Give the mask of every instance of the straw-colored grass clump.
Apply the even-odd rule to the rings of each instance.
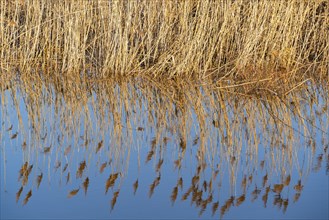
[[[240,82],[249,81],[253,79],[280,79],[277,85],[297,78],[302,81],[310,78],[314,80],[322,79],[328,80],[329,44],[329,6],[326,0],[216,0],[187,0],[181,1],[143,0],[139,1],[129,0],[118,1],[114,0],[98,0],[94,1],[82,0],[2,0],[0,4],[0,68],[2,79],[12,74],[33,74],[38,78],[40,73],[63,80],[78,76],[82,79],[90,78],[123,77],[138,75],[149,76],[159,79],[210,80],[214,83],[226,78]]]

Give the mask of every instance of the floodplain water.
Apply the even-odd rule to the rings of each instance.
[[[64,93],[54,87],[46,86],[40,91],[31,91],[21,85],[15,85],[0,92],[1,158],[1,202],[0,207],[1,219],[68,219],[146,219],[150,218],[173,219],[219,219],[328,219],[329,125],[328,95],[324,90],[305,88],[284,99],[274,97],[267,99],[256,99],[198,87],[179,90],[166,90],[145,84],[122,83],[114,85],[96,85],[83,92]]]

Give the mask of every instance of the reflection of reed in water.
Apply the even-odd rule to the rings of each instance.
[[[78,194],[81,186],[86,195],[92,178],[90,167],[97,166],[97,171],[101,174],[106,172],[108,176],[104,185],[104,194],[113,189],[110,205],[113,210],[119,196],[121,183],[126,177],[132,150],[138,152],[138,166],[149,165],[153,167],[156,174],[148,186],[148,197],[152,196],[162,184],[164,169],[174,169],[177,174],[177,182],[168,193],[173,205],[179,200],[188,201],[199,209],[200,216],[209,208],[214,216],[218,211],[222,217],[233,206],[241,206],[247,201],[262,199],[265,208],[271,204],[286,212],[290,201],[297,202],[301,196],[305,180],[309,173],[320,169],[325,157],[328,165],[328,153],[326,147],[327,139],[328,124],[322,122],[328,117],[328,112],[319,105],[315,105],[321,98],[323,103],[328,103],[324,96],[317,97],[301,91],[300,96],[278,97],[244,97],[232,95],[231,90],[222,91],[205,88],[192,88],[184,84],[180,90],[174,86],[166,88],[148,85],[142,82],[135,82],[134,84],[124,83],[108,86],[104,84],[90,84],[90,88],[85,93],[81,90],[74,95],[57,91],[55,86],[48,91],[45,87],[38,97],[22,88],[28,119],[27,123],[22,118],[17,101],[21,95],[11,90],[12,102],[8,100],[9,96],[2,94],[4,103],[13,103],[19,122],[20,130],[10,122],[6,104],[1,106],[6,126],[1,131],[1,137],[7,136],[12,141],[21,142],[24,161],[19,173],[21,186],[16,194],[16,201],[20,199],[22,192],[27,193],[23,202],[25,205],[32,196],[32,189],[25,189],[32,170],[37,168],[42,170],[36,173],[34,179],[37,189],[47,177],[48,182],[57,171],[68,185],[74,177],[81,185],[67,193],[69,198]],[[318,116],[313,118],[312,112],[306,112],[309,106],[317,108]],[[319,131],[322,135],[321,144],[312,139]],[[140,186],[138,179],[132,184],[134,195]],[[145,155],[141,153],[144,143],[149,143],[149,149]],[[173,150],[169,157],[166,148],[170,147]],[[193,174],[188,177],[186,170],[192,170]],[[295,193],[292,198],[289,194],[290,188]],[[154,134],[154,138],[146,137],[148,133]],[[230,188],[223,193],[223,186]],[[294,171],[298,173],[298,177],[293,176]],[[303,156],[307,159],[302,163]]]

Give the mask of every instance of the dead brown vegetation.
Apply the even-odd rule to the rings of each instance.
[[[327,1],[321,0],[217,0],[152,1],[146,0],[136,1],[130,0],[120,1],[110,0],[106,1],[66,0],[1,0],[0,8],[0,80],[6,87],[10,85],[5,79],[11,78],[28,79],[41,83],[42,79],[49,77],[62,84],[85,83],[89,80],[102,80],[110,78],[123,78],[139,75],[162,81],[169,79],[215,83],[218,87],[235,86],[242,84],[257,84],[260,88],[274,94],[279,92],[285,94],[295,87],[310,80],[324,80],[328,83],[329,31],[329,6]]]

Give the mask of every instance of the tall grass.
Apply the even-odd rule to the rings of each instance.
[[[128,77],[136,74],[161,79],[192,79],[201,80],[210,79],[215,82],[227,77],[237,81],[271,77],[279,78],[283,76],[288,79],[296,77],[307,79],[306,72],[312,77],[328,79],[329,45],[329,6],[327,1],[319,0],[203,0],[168,0],[142,0],[138,1],[130,0],[73,0],[1,0],[0,7],[0,74],[3,79],[14,73],[29,74],[38,79],[40,72],[62,80],[80,78]]]

